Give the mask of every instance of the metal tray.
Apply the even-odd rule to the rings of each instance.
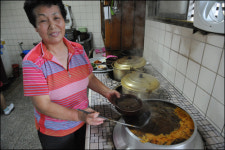
[[[94,63],[94,61],[99,60],[99,61],[103,62],[102,64],[99,64],[100,65],[106,64],[104,62],[106,62],[106,57],[94,57],[94,58],[90,58],[89,60],[90,60],[90,63]],[[94,70],[93,70],[93,73],[105,73],[105,72],[113,71],[113,69],[109,69],[108,67],[107,69],[103,70],[102,69],[98,69],[98,68]],[[97,64],[98,65],[98,64]]]

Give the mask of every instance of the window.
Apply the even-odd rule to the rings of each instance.
[[[190,14],[191,10],[193,9],[194,3],[193,1],[166,1],[157,0],[153,1],[147,1],[148,11],[149,9],[148,16],[148,17],[152,18],[153,17],[162,18],[166,18],[182,20],[187,20],[188,15],[186,14]]]
[[[156,15],[157,17],[166,18],[177,19],[181,20],[185,20],[187,19],[188,3],[190,2],[186,1],[157,1],[156,8]]]
[[[181,1],[167,1],[156,0],[152,1],[147,1],[147,13],[146,17],[149,19],[155,20],[166,23],[183,26],[186,27],[193,28],[193,20],[194,4],[194,0],[188,0],[190,1],[185,0]]]
[[[187,1],[186,0],[182,1],[168,1],[155,0],[151,1],[147,1],[147,18],[173,24],[180,25],[188,27],[193,27],[194,15],[194,8],[196,3],[195,0],[191,0]],[[211,21],[215,21],[219,22],[224,21],[224,1],[219,1],[213,5],[210,10],[206,17],[207,20]]]

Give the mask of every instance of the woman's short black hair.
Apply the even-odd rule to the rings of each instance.
[[[65,21],[66,19],[66,15],[67,13],[64,6],[62,2],[62,0],[25,0],[24,7],[24,9],[29,20],[32,25],[36,28],[36,18],[34,13],[33,10],[37,7],[41,5],[48,6],[57,5],[59,8],[62,15]]]

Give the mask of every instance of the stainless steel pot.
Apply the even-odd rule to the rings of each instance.
[[[130,94],[134,95],[143,100],[151,98],[150,97],[151,93],[155,91],[159,88],[160,84],[158,80],[154,77],[150,75],[145,73],[141,73],[136,71],[134,71],[130,73],[125,75],[122,79],[121,81],[122,89],[122,93],[125,94]]]
[[[146,61],[143,57],[135,56],[126,56],[124,57],[119,59],[112,65],[113,67],[113,71],[114,79],[120,82],[123,76],[127,75],[125,74],[132,72],[130,71],[139,70],[143,70],[144,67],[146,63]]]
[[[191,115],[189,114],[192,119],[194,123],[194,130],[191,136],[186,140],[180,143],[172,145],[161,145],[153,144],[149,142],[145,143],[140,142],[141,139],[132,133],[129,128],[119,124],[116,125],[113,132],[113,141],[116,148],[117,149],[204,149],[204,144],[200,135],[197,130],[197,126],[195,121]],[[178,107],[180,107],[167,101],[161,100],[149,100],[144,102],[148,102],[147,103],[151,101],[157,101],[174,105],[174,106]],[[122,118],[119,120],[123,122],[124,121]]]

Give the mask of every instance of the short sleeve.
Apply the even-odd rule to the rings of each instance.
[[[85,51],[86,50],[83,50],[84,54],[84,56],[85,58],[88,63],[89,74],[91,74],[93,70],[93,68],[87,55]]]
[[[47,82],[43,73],[41,69],[31,61],[27,60],[24,60],[22,64],[23,66],[23,80],[24,92],[24,96],[34,96],[45,95],[49,95],[49,91],[48,87]]]

